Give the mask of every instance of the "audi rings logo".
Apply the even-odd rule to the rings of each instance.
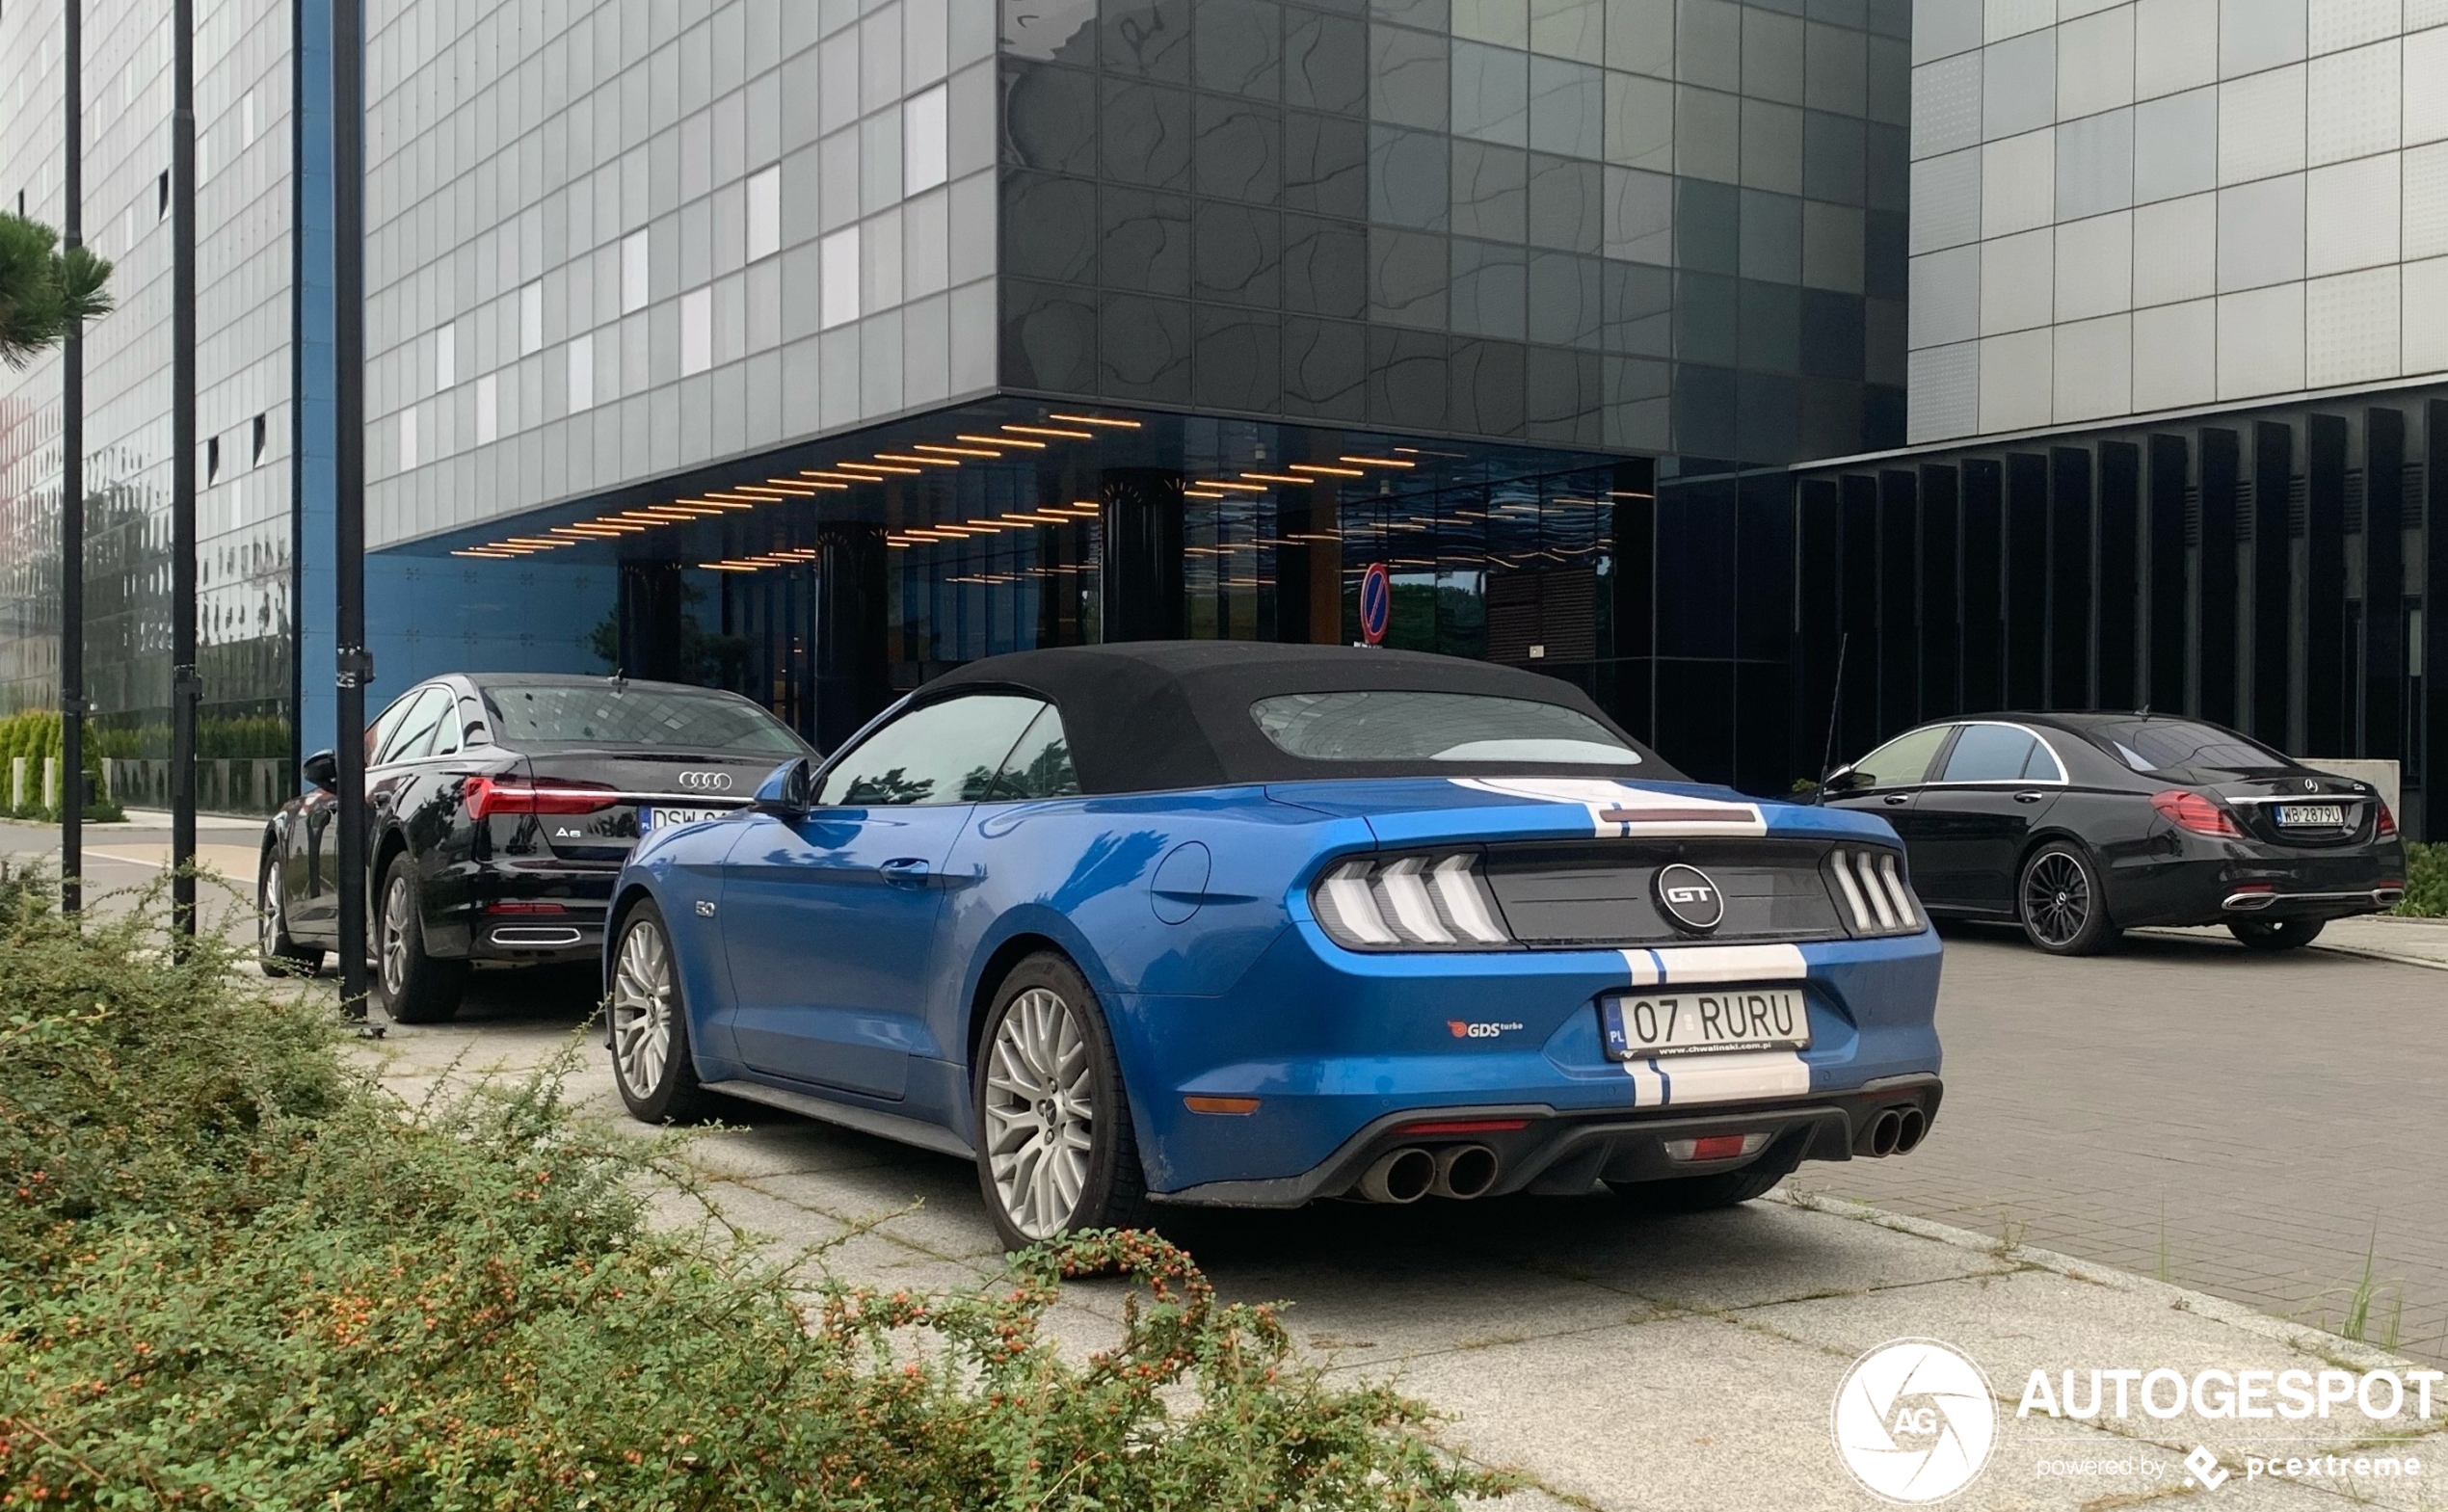
[[[1984,1374],[1972,1360],[1946,1344],[1924,1339],[1902,1339],[1877,1346],[1855,1361],[1839,1387],[1833,1412],[1833,1433],[1838,1452],[1854,1477],[1869,1491],[1894,1503],[1927,1504],[1945,1500],[1971,1484],[1986,1468],[1997,1439],[1997,1406]]]
[[[1687,863],[1673,863],[1657,870],[1652,888],[1658,905],[1677,927],[1690,934],[1706,935],[1716,930],[1724,918],[1724,898],[1710,875]]]
[[[732,778],[728,773],[717,771],[683,771],[679,774],[678,783],[681,788],[702,791],[715,791],[728,790],[732,785]]]

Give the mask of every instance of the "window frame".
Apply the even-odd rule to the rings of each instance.
[[[2056,770],[2055,777],[2024,776],[2020,777],[1950,780],[1939,777],[1927,779],[1922,786],[1955,788],[1990,787],[2068,786],[2070,783],[2067,766],[2062,755],[2039,729],[2014,721],[1976,719],[1959,721],[1932,763],[1933,769],[1943,773],[1964,732],[1975,728],[1990,727],[2013,729],[2032,738],[2050,758]]]
[[[1876,746],[1869,753],[1847,767],[1847,772],[1856,772],[1885,750],[1926,729],[1934,729],[1938,738],[1919,777],[1909,782],[1883,783],[1876,782],[1866,786],[1846,790],[1847,797],[1855,792],[1892,792],[1928,785],[1931,783],[1930,771],[1941,769],[1940,762],[1949,756],[1961,726],[1960,722],[1933,722],[1932,725],[1917,726]]]
[[[399,724],[388,733],[384,750],[368,766],[386,766],[429,759],[438,755],[456,755],[458,748],[455,744],[450,753],[437,753],[431,747],[439,741],[442,723],[446,720],[457,726],[457,700],[449,686],[441,683],[427,683],[411,693],[416,702],[408,707]],[[422,704],[439,701],[442,706],[436,719],[426,750],[414,756],[392,756],[389,749],[414,721]]]
[[[1054,706],[1049,699],[1024,689],[979,686],[949,697],[908,705],[891,712],[820,764],[811,780],[809,805],[811,811],[851,809],[973,807],[988,802],[1034,802],[1029,799],[955,798],[940,802],[888,805],[851,803],[826,795],[826,785],[861,752],[910,720],[973,698],[992,697],[1020,700],[1039,705],[1013,734],[1012,741],[998,758],[988,781],[989,790],[1003,776],[1012,755],[1045,709]]]

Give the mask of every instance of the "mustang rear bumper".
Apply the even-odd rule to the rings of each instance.
[[[1544,1104],[1411,1109],[1375,1119],[1317,1166],[1292,1178],[1211,1182],[1151,1197],[1169,1204],[1288,1208],[1317,1199],[1351,1194],[1377,1158],[1397,1149],[1482,1145],[1497,1154],[1498,1175],[1486,1194],[1579,1195],[1602,1180],[1626,1182],[1716,1174],[1769,1161],[1846,1160],[1866,1150],[1871,1130],[1883,1114],[1917,1108],[1925,1128],[1934,1120],[1944,1089],[1938,1075],[1893,1076],[1854,1090],[1753,1103],[1626,1113],[1562,1110]],[[1667,1142],[1749,1133],[1769,1136],[1753,1154],[1711,1161],[1678,1160],[1667,1151]]]

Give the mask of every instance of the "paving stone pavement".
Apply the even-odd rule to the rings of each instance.
[[[1964,927],[1948,937],[1939,1022],[1945,1052],[1946,1100],[1929,1141],[1909,1158],[1804,1167],[1801,1185],[1991,1234],[2004,1233],[2335,1329],[2352,1313],[2368,1265],[2371,1297],[2365,1336],[2435,1364],[2448,1363],[2448,1104],[2438,1091],[2448,1061],[2448,980],[2432,968],[2315,949],[2271,957],[2244,950],[2222,932],[2135,935],[2115,953],[2078,961],[2045,957],[2008,933]],[[2349,935],[2428,942],[2440,926],[2370,920]]]
[[[2204,1444],[2231,1475],[2214,1501],[2242,1508],[2448,1507],[2448,1399],[2399,1451],[2437,1461],[2433,1479],[2283,1483],[2245,1479],[2245,1457],[2270,1446],[2193,1421],[2096,1425],[2012,1415],[2033,1368],[2372,1368],[2387,1357],[2203,1296],[2052,1254],[1846,1204],[1783,1194],[1730,1211],[1678,1219],[1639,1219],[1608,1196],[1390,1208],[1330,1203],[1293,1213],[1228,1213],[1186,1226],[1183,1234],[1228,1299],[1288,1301],[1287,1321],[1303,1349],[1346,1376],[1389,1380],[1444,1415],[1439,1437],[1476,1461],[1523,1472],[1530,1486],[1501,1503],[1505,1512],[1592,1509],[1868,1508],[1882,1505],[1845,1473],[1829,1430],[1836,1389],[1862,1352],[1904,1335],[1944,1339],[1979,1360],[2001,1402],[1998,1448],[1985,1472],[1949,1505],[1981,1509],[2172,1505],[2194,1493],[2182,1456]],[[882,1217],[828,1256],[838,1274],[889,1287],[955,1286],[992,1274],[999,1256],[967,1164],[747,1104],[691,1146],[728,1217],[785,1247],[826,1242]],[[359,1049],[403,1098],[422,1097],[439,1075],[517,1074],[564,1048],[587,1008],[584,981],[539,982],[483,977],[457,1024],[393,1030]],[[1112,1283],[1071,1287],[1051,1327],[1083,1348],[1113,1337],[1120,1296]],[[585,1043],[570,1094],[584,1115],[625,1128],[601,1050]],[[2360,1420],[2285,1424],[2299,1453],[2356,1442]],[[662,1207],[665,1222],[692,1222],[694,1209],[677,1200]]]

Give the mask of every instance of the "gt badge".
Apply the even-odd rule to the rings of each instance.
[[[1660,868],[1654,877],[1653,889],[1658,906],[1677,928],[1689,934],[1705,935],[1714,932],[1724,919],[1724,898],[1712,878],[1698,868],[1686,863],[1675,863]]]

